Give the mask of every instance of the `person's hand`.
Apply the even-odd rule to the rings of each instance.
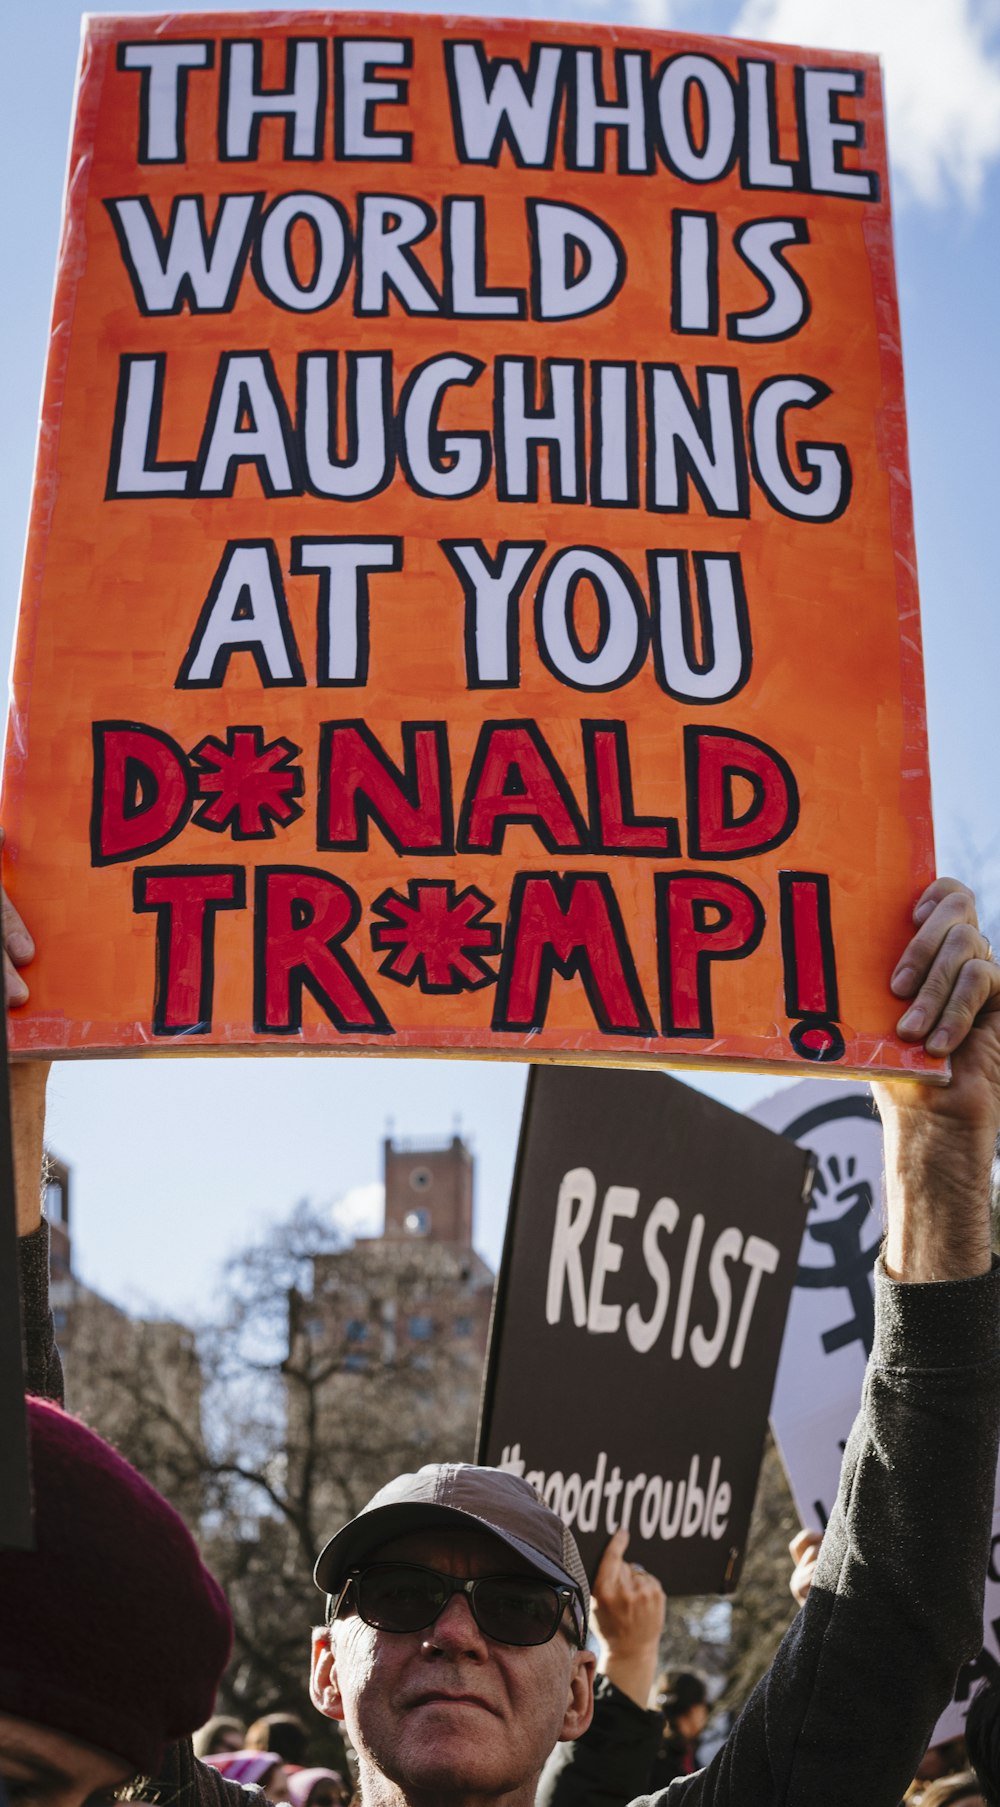
[[[17,1007],[27,1000],[29,993],[27,984],[17,969],[29,963],[35,955],[34,943],[18,912],[10,901],[4,888],[0,887],[0,931],[2,935],[5,996],[8,1007]],[[0,851],[4,843],[4,832],[0,827]]]
[[[799,1606],[803,1605],[811,1587],[823,1534],[803,1527],[790,1542],[789,1550],[794,1566],[789,1583],[791,1593]]]
[[[890,980],[893,993],[908,1004],[896,1027],[903,1039],[924,1043],[930,1055],[952,1055],[952,1080],[947,1088],[921,1088],[923,1108],[957,1123],[985,1121],[1000,1124],[1000,971],[987,938],[979,926],[974,894],[957,880],[942,876],[924,891],[912,914],[917,927]],[[910,1086],[892,1088],[911,1100]]]
[[[41,1186],[46,1086],[50,1064],[45,1061],[8,1062],[13,1164],[14,1168],[17,1235],[31,1234],[41,1222]],[[35,945],[20,915],[0,885],[0,933],[3,945],[4,984],[7,1009],[22,1006],[29,996],[29,988],[18,968],[29,963],[35,956]],[[0,827],[0,851],[5,837]]]
[[[873,1087],[885,1131],[888,1221],[886,1267],[893,1277],[910,1280],[955,1279],[986,1272],[990,1266],[989,1219],[990,1171],[1000,1123],[1000,969],[978,924],[974,895],[955,879],[939,878],[926,889],[912,913],[917,927],[890,980],[893,993],[908,1004],[897,1025],[902,1038],[923,1043],[930,1055],[950,1054],[953,1074],[948,1086],[908,1081],[878,1081]]]
[[[611,1538],[597,1571],[592,1589],[592,1621],[602,1648],[599,1668],[619,1689],[645,1708],[654,1681],[666,1609],[666,1595],[659,1581],[640,1566],[624,1560],[630,1536],[626,1530],[619,1530]]]

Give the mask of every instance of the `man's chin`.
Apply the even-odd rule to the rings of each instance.
[[[494,1753],[485,1747],[480,1728],[484,1714],[470,1711],[462,1724],[458,1713],[426,1715],[427,1739],[412,1734],[419,1729],[414,1726],[403,1747],[395,1753],[395,1762],[379,1761],[379,1768],[407,1791],[462,1795],[479,1793],[500,1796],[516,1787],[517,1783],[510,1771],[510,1750]]]

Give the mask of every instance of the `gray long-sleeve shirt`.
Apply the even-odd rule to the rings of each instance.
[[[877,1274],[876,1335],[859,1414],[845,1452],[838,1500],[827,1529],[810,1595],[721,1750],[707,1768],[650,1798],[644,1794],[657,1735],[656,1721],[611,1688],[603,1689],[592,1731],[573,1745],[558,1747],[543,1777],[537,1807],[618,1807],[632,1799],[675,1807],[896,1807],[964,1662],[980,1649],[1000,1422],[1000,1269],[977,1280],[929,1285],[900,1285]]]

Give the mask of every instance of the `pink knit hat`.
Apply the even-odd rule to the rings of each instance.
[[[222,1591],[202,1563],[194,1541],[175,1510],[106,1442],[56,1405],[32,1397],[28,1402],[37,1549],[30,1553],[0,1550],[0,1710],[67,1734],[155,1775],[167,1743],[196,1729],[209,1717],[232,1643],[231,1617]]]

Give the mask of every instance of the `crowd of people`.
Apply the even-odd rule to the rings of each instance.
[[[319,1552],[313,1578],[327,1610],[313,1637],[310,1695],[319,1714],[342,1723],[357,1765],[351,1777],[309,1768],[288,1715],[271,1714],[249,1726],[210,1719],[233,1635],[228,1606],[178,1515],[108,1444],[62,1409],[38,1201],[44,1115],[44,1073],[29,1064],[11,1076],[28,1384],[32,1452],[36,1549],[0,1551],[0,1776],[19,1807],[97,1807],[111,1798],[174,1807],[252,1807],[265,1793],[300,1807],[334,1807],[352,1787],[366,1807],[621,1807],[654,1793],[662,1807],[896,1807],[912,1782],[960,1667],[979,1651],[1000,1429],[1000,1268],[991,1252],[991,1168],[1000,1128],[1000,974],[965,887],[939,879],[915,906],[913,932],[889,984],[906,1006],[899,1034],[952,1055],[950,1085],[877,1084],[886,1150],[886,1237],[876,1277],[876,1335],[858,1419],[846,1447],[838,1501],[810,1565],[803,1607],[719,1751],[699,1769],[698,1739],[709,1704],[695,1676],[672,1677],[651,1708],[664,1605],[660,1585],[627,1559],[625,1534],[613,1536],[594,1582],[594,1621],[601,1661],[590,1644],[591,1588],[572,1534],[520,1476],[467,1464],[432,1464],[387,1483]],[[975,1700],[967,1728],[970,1771],[922,1782],[921,1807],[1000,1807],[1000,1742],[991,1689]],[[30,963],[31,938],[7,906],[3,941],[18,965]]]
[[[248,1727],[232,1716],[213,1716],[192,1738],[194,1756],[218,1770],[229,1781],[258,1787],[274,1804],[291,1803],[291,1807],[347,1807],[353,1793],[350,1781],[341,1771],[308,1764],[309,1731],[296,1714],[278,1711],[257,1717]]]

